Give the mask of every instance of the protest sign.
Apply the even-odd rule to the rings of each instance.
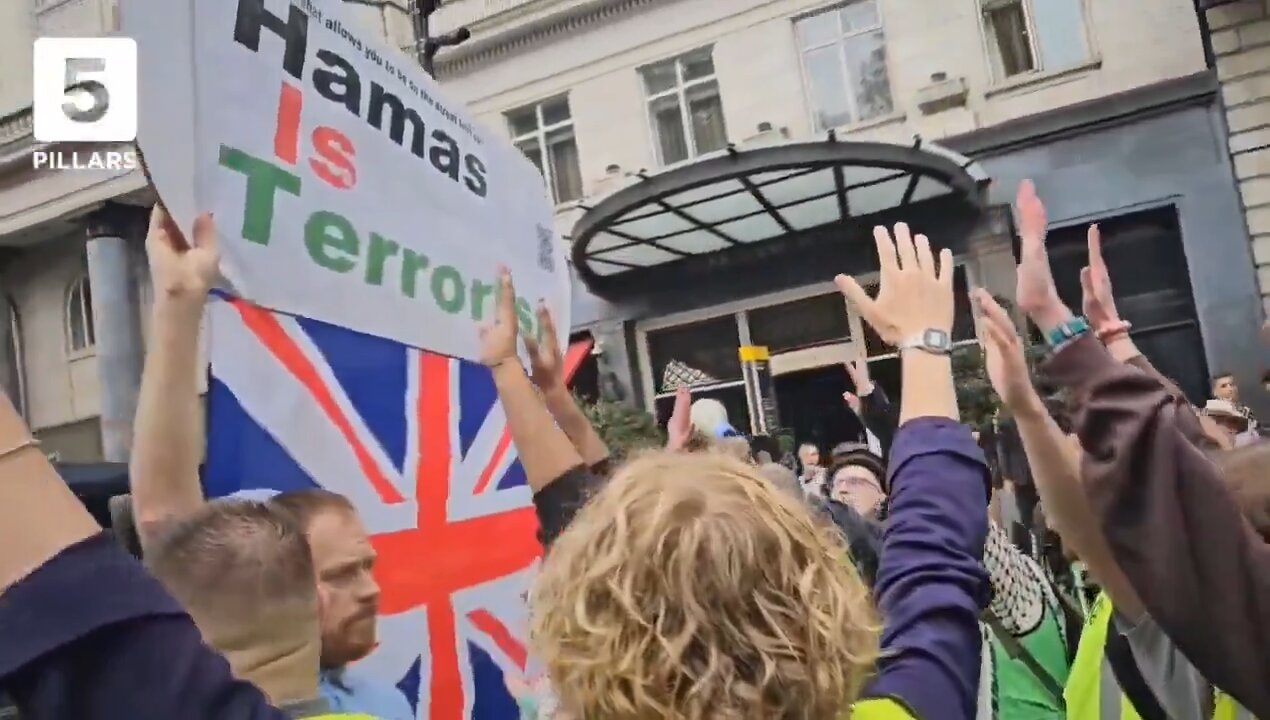
[[[523,334],[537,333],[533,304],[544,299],[560,326],[569,327],[569,272],[563,247],[552,231],[552,212],[540,173],[511,144],[481,127],[407,56],[355,25],[340,0],[125,0],[122,14],[124,31],[137,40],[141,79],[138,143],[161,198],[181,225],[189,227],[198,211],[213,211],[222,235],[222,269],[231,293],[260,305],[460,358],[477,359],[477,324],[492,318],[498,265],[510,267],[521,295],[516,302]]]

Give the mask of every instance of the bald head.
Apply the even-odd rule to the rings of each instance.
[[[318,638],[318,601],[313,562],[303,530],[293,516],[267,504],[249,501],[220,501],[205,504],[200,510],[174,526],[146,558],[152,572],[187,610],[210,644],[225,653],[271,645],[297,647]]]

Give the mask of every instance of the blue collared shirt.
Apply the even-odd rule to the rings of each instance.
[[[347,668],[322,670],[320,678],[320,690],[335,712],[362,713],[384,720],[415,720],[416,716],[402,692],[394,686],[363,673]]]

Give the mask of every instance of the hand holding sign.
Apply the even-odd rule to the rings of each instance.
[[[152,181],[179,225],[189,228],[200,210],[216,213],[226,291],[262,307],[329,323],[473,362],[482,354],[475,328],[493,317],[498,282],[489,272],[497,263],[508,265],[528,297],[543,298],[557,324],[568,328],[570,280],[564,244],[558,241],[542,175],[512,144],[489,133],[424,72],[359,25],[339,0],[273,4],[259,0],[180,0],[157,4],[140,0],[121,0],[123,30],[137,40],[141,78],[139,140]],[[518,330],[527,336],[540,334],[532,304],[516,299]],[[201,41],[194,45],[180,41],[196,29]],[[214,73],[195,72],[198,67],[217,67]],[[197,122],[187,110],[199,107]]]
[[[153,286],[156,294],[156,301],[189,301],[201,307],[211,288],[217,281],[219,256],[215,224],[210,214],[202,214],[195,221],[193,231],[193,243],[188,242],[183,232],[161,204],[156,204],[152,212],[146,244]]]
[[[495,320],[480,327],[480,338],[481,348],[480,361],[491,369],[507,362],[517,362],[517,349],[518,321],[515,304],[515,291],[510,272],[505,268],[500,268],[499,277],[499,289],[496,298]]]

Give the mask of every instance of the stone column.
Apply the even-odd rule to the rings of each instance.
[[[633,378],[636,366],[627,348],[624,323],[620,322],[609,322],[599,324],[590,328],[595,341],[598,352],[599,389],[601,397],[606,400],[620,402],[624,401],[636,407],[641,407],[643,399],[636,394]]]
[[[137,285],[135,281],[132,245],[142,237],[145,227],[144,210],[129,206],[110,203],[87,217],[87,255],[96,340],[96,356],[100,388],[100,426],[104,458],[107,462],[127,462],[130,455],[132,432],[144,356]]]

